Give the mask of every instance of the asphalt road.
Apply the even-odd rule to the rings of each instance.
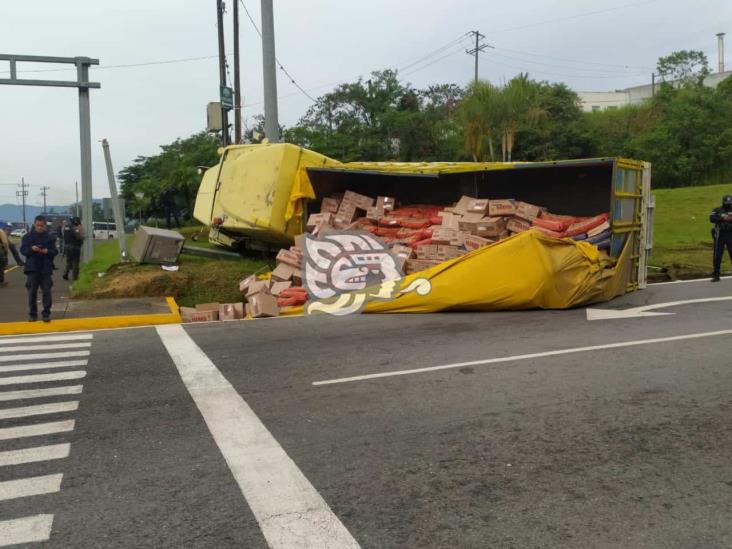
[[[0,337],[0,545],[29,536],[44,539],[49,547],[184,547],[189,548],[264,547],[532,547],[724,548],[732,546],[732,357],[732,299],[656,308],[670,316],[588,321],[585,309],[492,314],[382,315],[308,319],[296,318],[96,332],[83,339],[15,343]],[[717,284],[703,282],[657,285],[602,306],[618,310],[667,302],[732,297],[732,278]],[[16,392],[61,387],[68,394],[53,396]],[[64,379],[12,379],[18,376],[50,374]],[[89,355],[35,357],[27,355],[69,352]],[[31,370],[29,364],[56,363]],[[52,404],[68,408],[29,408]],[[58,368],[60,360],[77,364]]]

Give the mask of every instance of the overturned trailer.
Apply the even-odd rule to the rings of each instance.
[[[365,310],[387,312],[469,309],[486,310],[535,308],[564,308],[608,299],[645,286],[648,255],[652,245],[652,204],[649,163],[619,158],[606,158],[530,163],[501,163],[441,162],[419,163],[379,162],[343,163],[291,144],[229,146],[223,150],[220,163],[205,173],[197,197],[194,217],[211,228],[209,240],[231,247],[279,247],[291,244],[293,237],[303,232],[307,215],[319,211],[321,198],[350,191],[370,196],[390,196],[405,205],[425,203],[451,205],[464,195],[492,199],[515,199],[548,207],[553,213],[580,216],[592,216],[609,212],[612,232],[609,253],[603,253],[585,243],[550,238],[532,230],[419,273],[433,282],[432,300],[417,299],[413,294],[401,296],[389,303],[371,303]],[[435,295],[435,287],[444,289],[449,295]],[[416,277],[405,277],[405,286]]]

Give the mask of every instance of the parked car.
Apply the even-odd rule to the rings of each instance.
[[[26,235],[28,231],[24,228],[20,228],[12,231],[11,234],[12,237],[16,237],[21,238]]]

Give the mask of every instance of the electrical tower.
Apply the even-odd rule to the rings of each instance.
[[[27,227],[26,212],[26,197],[28,196],[28,192],[29,191],[25,190],[31,186],[24,183],[24,178],[21,178],[21,184],[17,185],[22,189],[20,191],[16,191],[16,196],[22,198],[22,209],[23,223],[24,227]]]
[[[475,36],[475,48],[465,51],[469,55],[473,55],[475,59],[475,71],[474,80],[476,84],[478,81],[478,77],[479,73],[478,69],[479,63],[479,53],[483,52],[487,48],[494,48],[488,44],[481,43],[482,39],[486,37],[477,30],[471,31],[468,34]]]
[[[42,188],[41,186],[41,194],[43,197],[43,214],[47,214],[47,191],[51,188],[47,186],[43,186]]]

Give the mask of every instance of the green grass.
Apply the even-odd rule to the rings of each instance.
[[[654,249],[649,262],[651,265],[668,269],[672,277],[703,275],[711,274],[712,250],[711,230],[712,226],[709,220],[710,211],[721,204],[721,199],[724,194],[732,194],[732,184],[722,185],[687,187],[675,189],[658,189],[653,192],[656,198],[656,206],[654,230]],[[729,272],[729,261],[725,264]]]
[[[119,245],[116,239],[95,244],[94,251],[94,256],[92,260],[82,265],[80,269],[79,280],[73,283],[73,294],[82,294],[88,292],[97,280],[99,273],[104,273],[111,267],[120,262],[120,256]],[[132,235],[127,235],[127,250],[131,249],[133,239]]]

